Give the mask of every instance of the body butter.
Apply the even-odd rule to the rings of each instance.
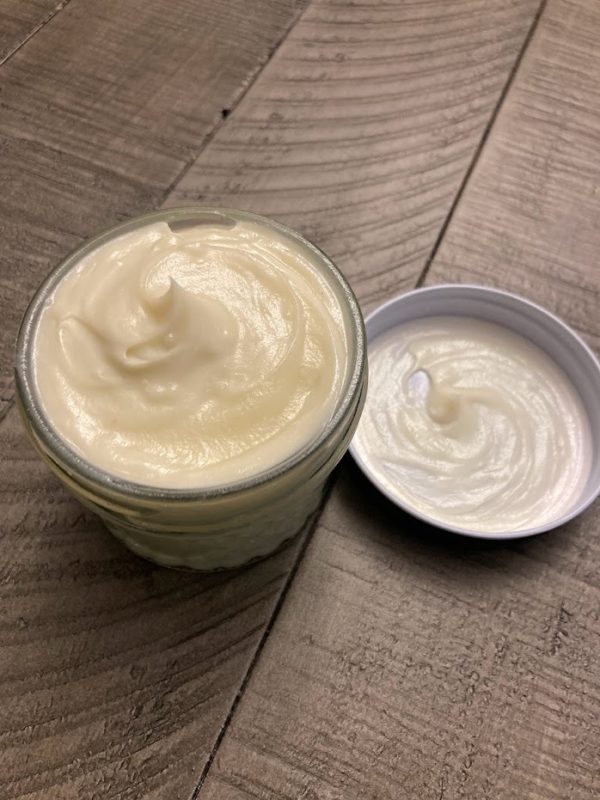
[[[484,532],[509,532],[531,528],[561,517],[577,502],[589,476],[592,456],[590,427],[582,402],[566,375],[538,346],[505,327],[474,318],[443,316],[418,318],[400,324],[373,339],[369,344],[370,388],[366,406],[352,446],[360,460],[369,464],[379,484],[405,507],[442,524]]]
[[[347,373],[346,335],[340,302],[308,252],[257,222],[239,221],[232,227],[209,223],[173,230],[162,221],[125,234],[94,250],[57,286],[39,320],[35,342],[35,376],[43,405],[55,429],[87,460],[113,474],[138,483],[179,488],[225,485],[255,475],[281,462],[314,438],[331,418]]]
[[[33,442],[54,472],[84,504],[99,514],[109,529],[134,552],[162,564],[206,570],[237,566],[269,553],[296,533],[318,506],[328,476],[347,449],[365,400],[366,360],[363,319],[351,289],[330,260],[302,236],[273,221],[244,212],[201,207],[160,211],[125,223],[94,238],[64,259],[40,287],[23,319],[17,347],[16,383],[19,408]]]

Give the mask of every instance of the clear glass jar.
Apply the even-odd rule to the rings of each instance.
[[[159,564],[207,571],[235,567],[269,554],[295,535],[319,504],[328,476],[346,451],[356,427],[365,398],[367,378],[365,336],[362,315],[351,288],[329,258],[299,234],[274,221],[245,212],[207,207],[193,207],[165,210],[138,217],[98,235],[67,256],[40,286],[25,314],[18,337],[15,373],[18,405],[28,434],[51,469],[83,504],[98,514],[110,531],[132,551]],[[230,225],[232,220],[251,221],[267,226],[309,252],[340,301],[343,312],[347,343],[348,363],[344,386],[333,415],[317,436],[285,460],[266,471],[236,483],[209,488],[185,489],[159,488],[119,478],[85,460],[63,440],[47,417],[34,380],[34,336],[41,312],[60,281],[93,250],[130,231],[159,221],[182,226],[216,222]]]

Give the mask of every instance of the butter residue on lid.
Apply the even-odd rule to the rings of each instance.
[[[453,532],[488,538],[513,538],[550,529],[580,513],[600,493],[600,364],[584,342],[561,321],[537,305],[509,293],[477,286],[443,285],[413,291],[386,303],[367,318],[369,385],[366,402],[350,451],[367,477],[393,502],[423,520]]]
[[[559,517],[575,502],[587,480],[591,462],[589,424],[581,401],[566,377],[544,352],[522,337],[498,325],[471,318],[433,317],[409,321],[373,340],[369,348],[370,388],[355,440],[357,451],[365,455],[381,481],[405,504],[442,523],[491,532],[520,530]],[[415,378],[426,375],[426,383],[416,391]]]

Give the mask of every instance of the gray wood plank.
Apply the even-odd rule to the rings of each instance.
[[[47,468],[25,441],[15,409],[10,410],[0,430],[1,473],[0,498],[2,556],[0,560],[0,795],[5,800],[83,798],[187,798],[191,794],[258,644],[285,581],[299,541],[285,551],[246,570],[206,576],[158,568],[130,554],[50,476]]]
[[[364,307],[413,284],[425,264],[541,3],[536,0],[496,0],[466,0],[380,3],[368,0],[347,4],[331,0],[315,0],[235,113],[235,118],[225,125],[168,198],[168,205],[198,202],[237,206],[272,215],[300,229],[327,252],[348,276]]]
[[[2,0],[0,7],[0,65],[7,59],[34,34],[65,5],[65,0]]]
[[[570,524],[544,536],[508,543],[476,542],[433,531],[394,508],[347,462],[201,792],[206,800],[254,798],[325,798],[483,800],[590,800],[600,794],[600,504]],[[429,272],[428,282],[477,281],[518,290],[558,312],[597,346],[600,339],[598,252],[600,248],[597,143],[600,126],[600,51],[600,6],[593,0],[551,0]]]
[[[495,127],[493,135],[458,208],[431,273],[432,281],[482,282],[503,287],[542,301],[571,322],[596,350],[600,352],[600,226],[600,162],[597,155],[600,138],[600,55],[596,38],[600,30],[600,9],[597,3],[553,0],[544,14],[544,24],[526,66],[528,79],[519,81]]]
[[[378,800],[477,798],[481,800],[592,800],[600,790],[600,678],[597,665],[600,646],[600,515],[597,507],[578,521],[548,536],[506,545],[463,541],[421,526],[383,499],[351,463],[347,462],[200,794],[202,799],[251,798],[291,800],[297,797]]]

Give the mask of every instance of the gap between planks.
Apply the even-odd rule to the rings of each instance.
[[[6,63],[25,45],[51,21],[55,17],[72,1],[70,0],[61,0],[47,16],[36,26],[11,50],[3,57],[0,60],[0,68]]]
[[[193,154],[163,193],[158,208],[162,207],[167,198],[177,187],[206,148],[211,142],[227,121],[234,113],[237,107],[258,79],[273,57],[285,41],[292,30],[298,23],[303,15],[312,4],[311,0],[305,6],[300,8],[280,37],[272,46],[266,59],[250,77],[230,106],[222,110],[221,117],[214,126],[205,136],[199,148],[198,152]]]
[[[333,480],[329,485],[318,508],[310,522],[306,531],[300,532],[299,536],[304,536],[304,540],[296,558],[285,580],[272,613],[267,623],[246,671],[243,676],[238,689],[230,707],[224,719],[212,749],[205,763],[197,784],[192,793],[190,800],[199,800],[200,793],[222,742],[253,673],[255,667],[259,660],[267,640],[274,625],[305,554],[311,541],[333,487]]]
[[[540,4],[527,33],[525,39],[489,119],[463,178],[447,214],[441,226],[435,242],[415,285],[416,288],[421,288],[424,284],[434,260],[444,239],[459,203],[467,187],[471,177],[484,149],[510,89],[514,81],[525,54],[534,36],[547,4],[547,0],[541,0]]]

